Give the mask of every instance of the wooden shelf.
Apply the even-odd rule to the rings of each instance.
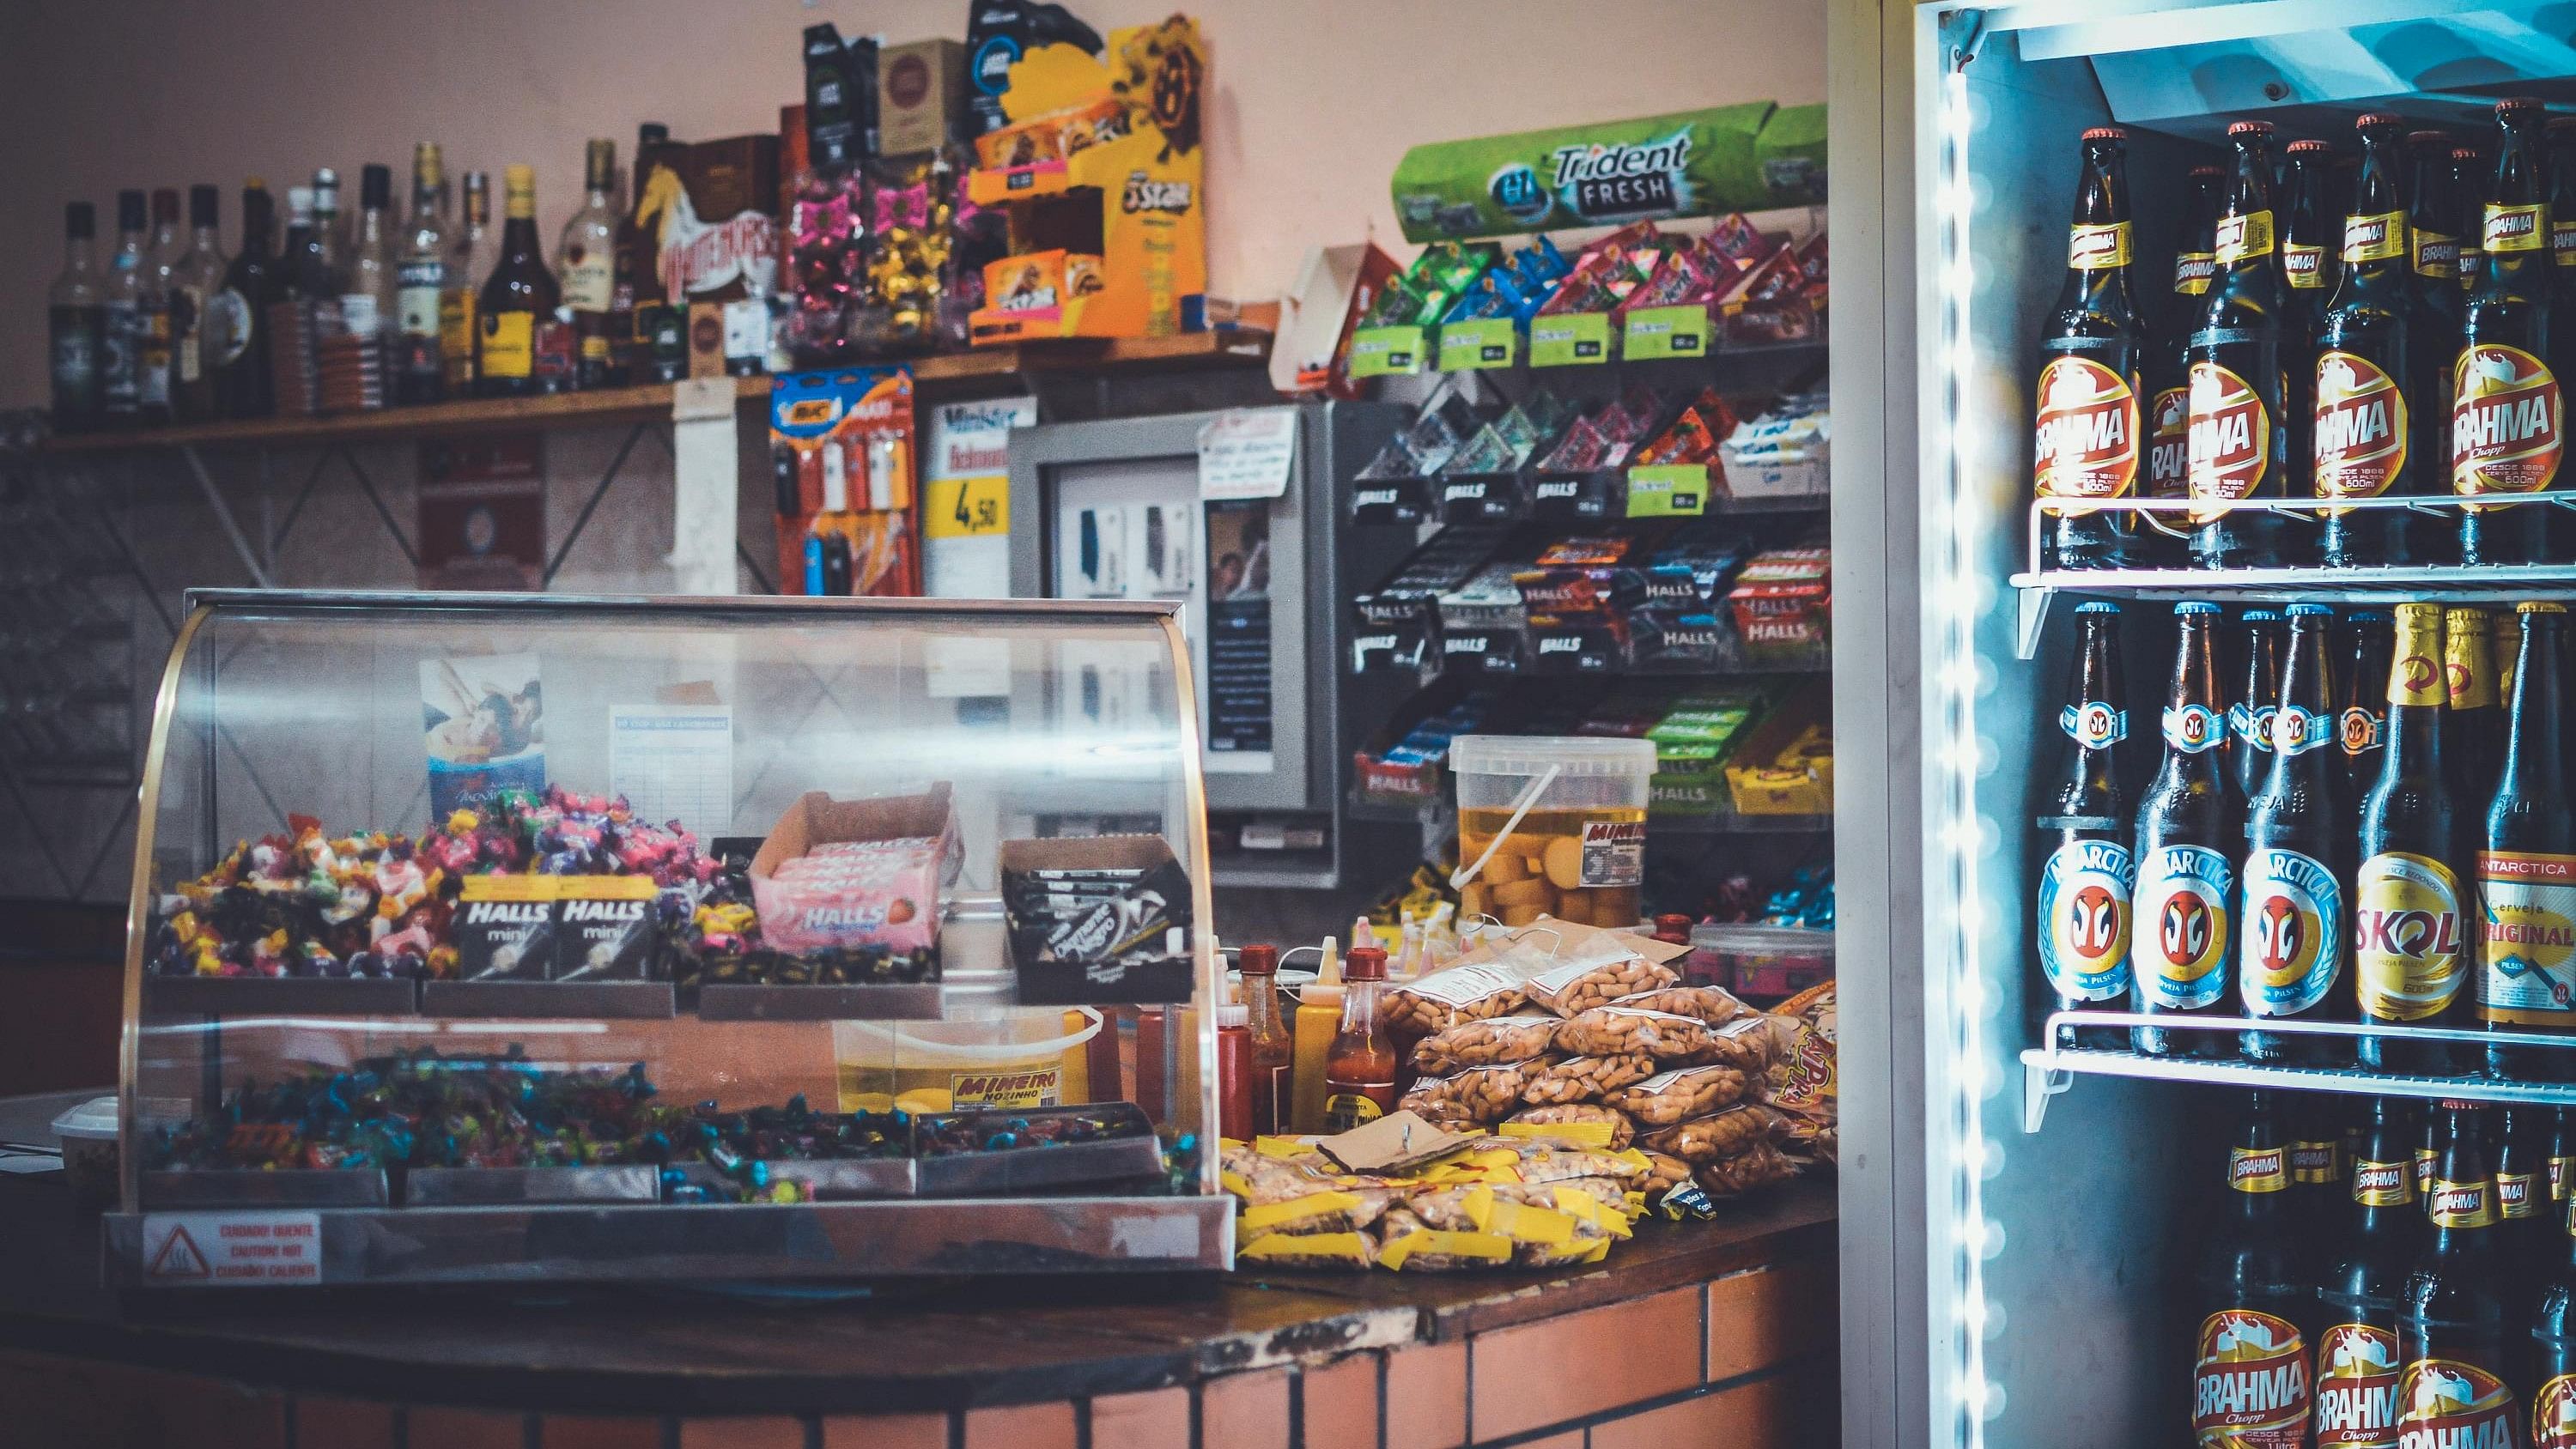
[[[537,397],[469,400],[354,414],[272,418],[166,427],[134,432],[73,434],[48,438],[46,448],[58,452],[98,452],[165,447],[363,442],[438,434],[565,426],[631,425],[670,417],[674,386],[654,385]],[[1075,339],[1035,342],[909,359],[919,393],[930,398],[954,388],[1031,372],[1103,369],[1143,372],[1262,366],[1268,358],[1271,335],[1255,330],[1225,330],[1133,339]],[[738,402],[764,403],[771,392],[769,375],[733,379]]]

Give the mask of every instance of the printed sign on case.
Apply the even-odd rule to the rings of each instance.
[[[318,1212],[292,1212],[151,1214],[143,1218],[142,1255],[145,1280],[154,1286],[227,1287],[289,1283],[318,1285],[324,1278]]]

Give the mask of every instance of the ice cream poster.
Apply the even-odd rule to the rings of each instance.
[[[496,789],[542,790],[547,783],[544,761],[543,700],[536,655],[519,653],[422,660],[419,666],[432,816],[441,818],[473,795]]]

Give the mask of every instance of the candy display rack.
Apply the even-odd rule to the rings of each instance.
[[[1171,606],[1138,603],[194,591],[152,717],[129,913],[118,1209],[105,1217],[106,1279],[118,1287],[1212,1271],[1230,1262],[1232,1218],[1206,1142],[1217,1083],[1205,804],[1189,653]],[[1052,963],[1185,960],[1197,1034],[1167,1034],[1169,1100],[1128,1103],[1114,1080],[1094,1088],[1065,1006],[1023,1006],[1002,907],[1004,876],[1071,924],[1045,946]],[[1004,845],[1107,817],[1151,840],[1158,870],[1008,870]],[[881,1047],[855,1047],[829,1018],[886,1020]],[[781,827],[820,808],[844,830],[809,839]]]

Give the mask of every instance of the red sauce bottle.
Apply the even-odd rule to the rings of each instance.
[[[1289,1131],[1294,1040],[1280,1005],[1277,985],[1278,951],[1273,945],[1253,944],[1242,947],[1237,956],[1247,1009],[1247,1069],[1252,1091],[1252,1131],[1264,1135]]]
[[[1353,947],[1344,961],[1345,996],[1339,1030],[1327,1049],[1325,1080],[1325,1133],[1346,1132],[1393,1111],[1396,1104],[1397,1056],[1382,1014],[1380,998],[1386,975],[1386,956],[1382,947]]]

